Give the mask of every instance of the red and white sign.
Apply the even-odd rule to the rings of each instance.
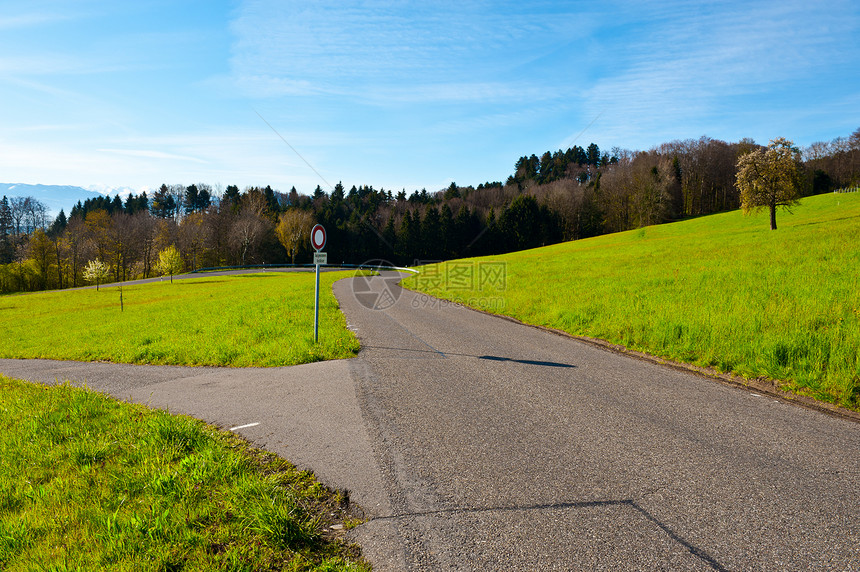
[[[317,252],[323,249],[326,243],[326,232],[323,226],[317,223],[313,228],[311,232],[311,243],[313,247]]]

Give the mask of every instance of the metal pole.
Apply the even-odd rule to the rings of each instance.
[[[314,343],[318,343],[318,333],[319,311],[319,289],[320,269],[320,265],[316,263],[315,297],[314,320]]]

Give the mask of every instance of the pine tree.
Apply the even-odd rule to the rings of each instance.
[[[61,209],[58,215],[52,224],[47,234],[50,238],[55,239],[62,234],[66,227],[68,223],[66,216],[63,210]]]
[[[442,256],[440,247],[442,242],[441,225],[440,215],[438,209],[434,206],[430,206],[426,212],[421,227],[421,241],[422,247],[420,252],[422,257],[427,260],[439,260]]]
[[[7,197],[4,195],[0,204],[0,264],[9,264],[12,260],[12,245],[11,236],[13,228],[13,221],[11,209]]]
[[[198,206],[199,190],[196,185],[193,184],[185,188],[185,213],[190,214],[199,210]]]
[[[341,182],[338,182],[335,186],[333,191],[331,195],[331,201],[334,203],[338,203],[344,200],[345,196],[344,188]]]

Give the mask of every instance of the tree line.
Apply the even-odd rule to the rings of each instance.
[[[740,157],[765,148],[746,138],[733,144],[705,137],[696,140],[672,141],[643,152],[614,148],[606,154],[594,144],[519,158],[506,181],[467,186],[452,185],[437,192],[376,189],[368,185],[345,187],[340,182],[327,192],[318,185],[310,196],[293,189],[284,193],[268,187],[252,187],[164,184],[152,192],[90,199],[48,221],[46,206],[31,198],[5,197],[0,202],[0,292],[28,291],[85,285],[84,268],[95,259],[104,265],[111,281],[157,276],[159,254],[173,246],[185,271],[208,267],[310,263],[309,230],[316,221],[324,225],[328,233],[327,252],[330,263],[358,264],[380,258],[399,265],[508,252],[739,208],[742,202],[737,179]],[[800,196],[827,192],[860,184],[860,128],[849,137],[810,145],[797,160]]]

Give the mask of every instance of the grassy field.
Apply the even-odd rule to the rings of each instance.
[[[331,525],[354,525],[348,510],[348,501],[283,460],[248,447],[241,439],[192,419],[113,400],[91,391],[65,386],[48,387],[0,377],[0,570],[113,570],[117,571],[216,570],[362,571],[370,567],[353,557],[351,549],[333,536]]]
[[[85,361],[106,361],[130,363],[224,366],[281,366],[354,356],[360,347],[356,338],[348,329],[331,289],[332,282],[354,272],[325,273],[321,274],[319,344],[313,344],[314,275],[310,273],[270,273],[177,280],[122,287],[122,309],[120,303],[120,289],[116,284],[95,289],[48,292],[0,297],[0,358],[44,358]]]
[[[860,410],[860,192],[809,197],[790,213],[778,213],[779,230],[770,232],[766,212],[746,217],[738,211],[495,257],[452,262],[426,268],[423,275],[403,281],[405,285],[437,296],[576,335],[598,338],[650,354],[754,378],[764,376],[785,382],[783,388]],[[497,279],[501,267],[505,281]]]

